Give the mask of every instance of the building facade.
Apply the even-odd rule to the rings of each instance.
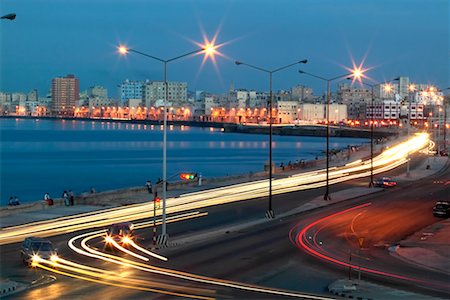
[[[144,81],[135,81],[126,79],[125,81],[121,83],[119,87],[120,101],[122,105],[126,104],[129,99],[143,99],[143,87],[145,83]]]
[[[145,84],[143,88],[143,101],[148,109],[153,106],[155,107],[164,106],[165,88],[164,82],[160,81],[152,81]],[[187,82],[168,82],[168,94],[167,105],[174,106],[181,106],[187,103]]]
[[[52,99],[51,113],[54,115],[66,115],[73,116],[75,107],[79,98],[79,79],[70,74],[65,77],[57,77],[52,80],[52,87],[51,91]]]

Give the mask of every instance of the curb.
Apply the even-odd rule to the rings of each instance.
[[[19,283],[13,281],[7,280],[0,282],[0,297],[6,296],[11,294],[15,292],[16,291],[19,284]]]
[[[337,296],[351,299],[364,300],[376,300],[373,298],[364,297],[350,294],[347,294],[352,292],[353,291],[346,292],[341,289],[331,287],[331,286],[332,285],[328,286],[328,291],[333,294]],[[355,289],[356,291],[356,288]]]

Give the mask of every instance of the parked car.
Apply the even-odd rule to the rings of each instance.
[[[41,258],[54,261],[57,257],[57,251],[49,240],[44,239],[35,237],[27,237],[23,242],[21,248],[21,258],[24,263],[28,265],[32,264],[33,259],[35,256]]]
[[[436,217],[449,217],[450,215],[450,202],[446,201],[437,201],[434,207],[433,208],[433,215]]]
[[[133,239],[133,224],[130,222],[121,222],[123,223],[119,223],[113,224],[108,228],[107,233],[106,239],[105,239],[107,243],[112,242],[112,240],[116,241],[118,243],[123,244],[127,244],[127,240],[129,239]]]
[[[374,180],[374,186],[377,187],[393,187],[397,185],[397,182],[391,178],[389,177],[383,177]]]

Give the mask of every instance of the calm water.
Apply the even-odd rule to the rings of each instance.
[[[22,203],[41,199],[46,191],[53,197],[60,197],[64,190],[72,189],[76,193],[87,192],[92,185],[97,191],[143,185],[148,178],[154,182],[162,176],[162,128],[158,126],[103,122],[50,120],[10,119],[0,119],[1,138],[1,205],[6,205],[9,197],[17,195]],[[264,135],[255,135],[224,133],[219,129],[184,127],[174,127],[168,130],[167,158],[168,180],[177,180],[180,172],[199,172],[205,177],[210,177],[261,171],[268,160],[268,137]],[[320,154],[325,147],[325,138],[274,136],[273,153],[274,162],[278,165],[299,159],[311,159]],[[331,140],[331,148],[344,148],[350,145],[365,143],[366,139],[336,138]]]

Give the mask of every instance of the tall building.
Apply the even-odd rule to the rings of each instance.
[[[165,88],[164,82],[160,81],[152,81],[145,84],[143,88],[143,101],[146,107],[157,106],[164,106]],[[168,82],[168,94],[167,105],[171,105],[176,106],[185,105],[187,101],[187,82]]]
[[[65,77],[57,77],[52,80],[52,88],[51,92],[52,96],[52,114],[61,115],[73,115],[74,109],[76,105],[79,98],[79,79],[74,76],[69,74]]]
[[[143,87],[145,83],[144,81],[134,81],[126,79],[125,81],[120,84],[119,88],[120,100],[122,105],[126,103],[130,99],[143,99]]]

